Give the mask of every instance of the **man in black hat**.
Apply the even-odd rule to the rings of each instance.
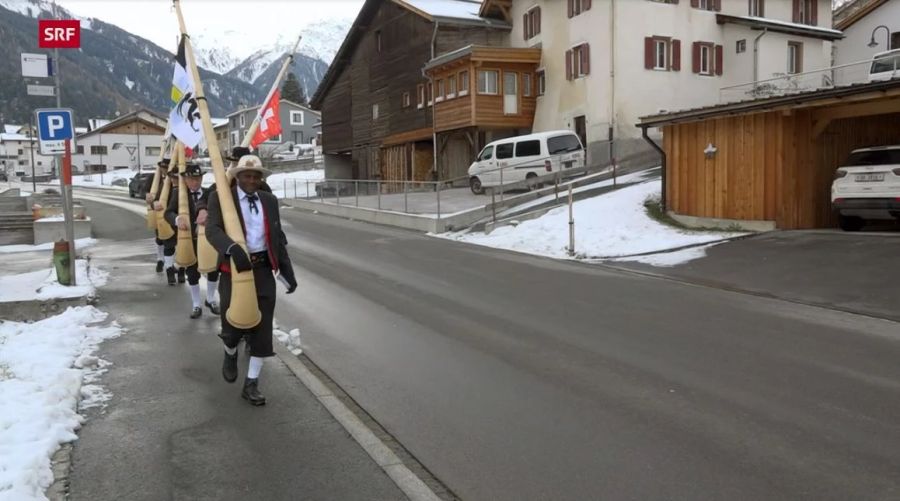
[[[163,184],[170,161],[167,157],[158,162],[157,167],[159,171],[159,180],[156,192],[152,192],[152,185],[153,177],[148,177],[145,181],[144,190],[146,194],[145,200],[149,208],[152,210],[154,205],[154,201],[158,200],[162,190]],[[158,230],[154,229],[157,252],[156,272],[161,273],[164,268],[165,250],[163,241],[159,239]]]
[[[297,284],[286,246],[286,238],[281,228],[278,200],[274,195],[259,190],[261,182],[266,173],[259,158],[253,155],[245,155],[231,170],[237,185],[231,189],[235,209],[243,229],[247,250],[236,244],[226,233],[218,193],[210,194],[206,234],[211,245],[218,251],[221,274],[220,282],[222,337],[225,350],[222,372],[226,382],[234,382],[238,377],[237,358],[237,347],[243,335],[247,334],[251,357],[241,396],[254,405],[264,405],[267,399],[259,392],[258,381],[264,358],[274,356],[272,335],[276,288],[275,273],[284,280],[289,294],[296,290]],[[253,271],[257,302],[262,318],[258,325],[250,329],[237,329],[227,322],[226,313],[230,305],[232,280],[230,267],[232,260],[238,272]]]
[[[232,148],[231,153],[223,157],[233,163],[226,169],[226,174],[228,175],[232,188],[235,186],[236,182],[230,173],[232,168],[237,165],[242,157],[247,155],[251,155],[251,149],[243,146],[236,146]],[[259,185],[259,189],[272,194],[272,188],[267,184],[264,178]],[[215,191],[216,187],[215,183],[209,187],[210,191]]]
[[[185,283],[185,269],[181,267],[176,268],[174,259],[177,242],[177,232],[171,238],[161,241],[164,248],[164,254],[165,270],[167,277],[167,281],[170,286],[176,285],[176,275],[178,283]],[[178,172],[175,166],[171,166],[167,173],[171,186],[168,199],[164,201],[157,199],[153,204],[154,210],[165,210],[174,200],[177,205],[177,198],[173,197],[177,189],[178,183]]]
[[[195,253],[197,252],[198,224],[205,224],[206,214],[206,204],[210,191],[201,187],[203,173],[199,164],[189,162],[185,167],[185,171],[182,175],[188,192],[188,198],[189,214],[187,218],[179,215],[179,205],[178,184],[173,190],[164,217],[175,230],[190,230]],[[199,318],[202,314],[199,280],[201,275],[198,269],[198,264],[196,263],[184,269],[189,286],[192,302],[191,319]],[[219,274],[217,270],[207,274],[207,291],[205,304],[213,314],[219,314],[219,307],[216,297]],[[200,217],[202,211],[202,220]],[[200,209],[201,205],[204,209]]]

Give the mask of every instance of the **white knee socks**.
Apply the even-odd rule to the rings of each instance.
[[[195,308],[199,308],[201,304],[200,289],[199,284],[195,285],[189,285],[190,293],[194,309]]]
[[[167,268],[175,267],[174,266],[174,256],[164,256],[165,266]]]
[[[211,281],[207,280],[207,289],[206,300],[211,303],[217,302],[217,298],[216,296],[217,292],[217,288],[218,282],[216,281]]]
[[[259,377],[263,364],[263,358],[251,356],[249,362],[249,366],[247,376],[247,378],[252,379],[256,379]]]
[[[163,261],[164,259],[164,246],[160,245],[157,245],[157,260],[159,261]]]

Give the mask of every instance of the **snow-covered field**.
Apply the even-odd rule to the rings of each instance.
[[[324,180],[324,169],[316,169],[314,170],[307,170],[272,174],[266,180],[276,196],[280,198],[289,198],[309,196],[315,195],[315,183]],[[212,173],[206,173],[203,178],[202,182],[203,186],[209,186],[214,183],[214,177]]]
[[[24,244],[18,245],[6,245],[0,246],[0,254],[39,251],[53,250],[54,245],[53,241],[45,244],[33,245]],[[85,248],[93,245],[97,243],[98,240],[91,238],[76,239],[76,249],[80,251]]]
[[[738,233],[691,231],[682,230],[662,224],[648,216],[643,202],[651,197],[659,197],[661,184],[658,179],[644,182],[599,196],[573,203],[575,227],[575,257],[579,259],[630,260],[643,262],[656,266],[672,266],[705,256],[704,248],[700,247],[672,253],[641,256],[634,255],[714,242],[742,235]],[[460,232],[434,235],[440,237],[480,245],[557,258],[568,258],[569,230],[568,206],[562,206],[552,210],[540,218],[498,228],[489,234]]]
[[[0,434],[0,498],[21,501],[46,499],[44,493],[53,481],[51,458],[60,445],[77,439],[76,431],[84,421],[78,410],[100,405],[111,396],[95,382],[110,363],[94,356],[93,352],[102,341],[119,336],[123,331],[117,324],[97,325],[106,320],[107,314],[91,306],[68,308],[63,314],[33,323],[0,321]]]
[[[127,169],[118,169],[104,173],[98,173],[82,175],[76,175],[72,176],[72,182],[73,186],[77,186],[95,188],[112,189],[122,191],[128,191],[127,183],[137,172]],[[113,181],[124,179],[127,182],[123,186],[112,186]]]
[[[94,266],[88,266],[87,260],[80,259],[76,261],[76,286],[64,286],[59,284],[54,268],[47,269],[13,275],[0,276],[0,302],[40,300],[46,300],[54,298],[69,298],[80,297],[94,294],[96,288],[105,285],[108,278],[108,273]]]

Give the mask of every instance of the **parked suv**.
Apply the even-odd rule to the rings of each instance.
[[[893,50],[879,53],[874,56],[870,67],[868,79],[870,82],[888,80],[900,77],[900,49]]]
[[[866,220],[881,220],[900,219],[900,145],[872,147],[854,150],[844,164],[835,171],[831,197],[833,209],[838,213],[840,227],[846,231],[859,231],[865,224]]]
[[[129,196],[132,198],[144,198],[147,192],[145,188],[146,181],[154,176],[154,172],[141,172],[132,177],[128,184],[129,192]]]

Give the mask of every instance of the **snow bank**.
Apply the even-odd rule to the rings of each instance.
[[[108,278],[108,273],[94,266],[88,266],[87,260],[79,259],[76,263],[77,274],[76,279],[78,286],[68,286],[60,285],[54,268],[0,277],[0,302],[39,300],[46,300],[56,298],[75,298],[94,294],[97,287],[105,285]]]

